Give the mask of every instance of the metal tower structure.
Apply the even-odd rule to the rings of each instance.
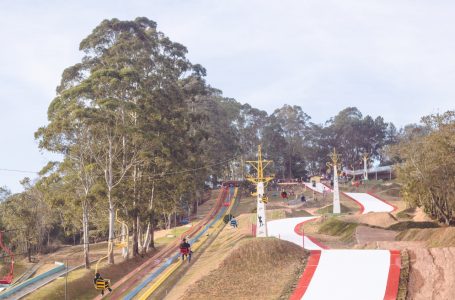
[[[261,144],[258,147],[258,161],[245,161],[248,163],[257,171],[256,177],[247,176],[246,179],[251,182],[256,184],[257,188],[257,222],[256,237],[267,237],[266,209],[265,205],[267,202],[267,197],[265,193],[265,185],[274,178],[271,176],[264,176],[264,169],[273,161],[269,160],[262,160]]]
[[[341,212],[340,207],[339,187],[338,180],[338,168],[341,170],[340,158],[338,153],[336,153],[336,149],[334,147],[333,152],[331,152],[329,156],[331,159],[331,164],[330,162],[326,163],[329,168],[333,168],[333,214],[338,214]]]

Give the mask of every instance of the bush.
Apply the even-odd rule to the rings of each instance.
[[[305,210],[296,210],[294,211],[290,212],[292,213],[285,212],[285,214],[287,218],[294,217],[300,217],[313,216],[310,213]]]
[[[339,220],[335,218],[331,218],[326,221],[324,221],[318,231],[318,233],[326,234],[334,236],[341,236],[341,240],[347,242],[351,241],[353,237],[355,230],[358,225],[357,223],[352,223]]]
[[[327,206],[326,206],[317,210],[316,209],[316,214],[322,214],[320,215],[327,214],[332,214],[333,210],[333,205],[329,205]],[[342,204],[340,204],[340,212],[343,213],[347,213],[352,212],[352,209]]]
[[[413,228],[425,229],[426,228],[440,228],[439,224],[432,222],[424,221],[426,222],[403,221],[405,222],[400,222],[392,225],[387,228],[389,230],[401,231]]]

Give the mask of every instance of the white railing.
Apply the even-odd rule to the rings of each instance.
[[[370,168],[367,170],[368,174],[374,173],[387,172],[391,172],[393,168],[391,167],[393,166],[380,166],[376,167]],[[352,171],[352,170],[347,169],[343,169],[344,172],[348,175],[362,175],[364,170],[362,169]]]

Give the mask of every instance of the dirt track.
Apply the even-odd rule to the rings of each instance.
[[[362,244],[370,242],[385,241],[394,241],[395,239],[396,232],[388,230],[380,229],[373,228],[365,226],[357,226],[355,236],[358,244]]]
[[[455,261],[455,248],[433,248],[429,249],[413,249],[409,250],[410,258],[410,272],[408,288],[408,299],[418,300],[419,299],[431,300],[441,299],[445,300],[454,299],[455,291],[455,265],[451,262]]]

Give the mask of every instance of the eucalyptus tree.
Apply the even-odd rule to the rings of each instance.
[[[198,72],[185,57],[186,47],[169,40],[165,35],[156,30],[156,23],[145,18],[138,18],[134,21],[104,20],[79,46],[85,55],[81,62],[66,69],[63,74],[61,83],[57,90],[57,96],[51,104],[49,110],[50,125],[38,131],[37,137],[42,139],[42,146],[47,149],[57,151],[69,156],[80,148],[77,131],[85,132],[84,141],[88,146],[88,151],[82,151],[90,157],[86,160],[91,171],[93,164],[103,176],[109,207],[109,241],[114,240],[115,216],[115,206],[125,202],[120,195],[117,200],[113,199],[113,190],[127,179],[132,181],[133,213],[132,217],[135,230],[138,230],[136,208],[139,202],[137,187],[138,177],[143,175],[154,176],[145,172],[155,168],[139,170],[139,164],[151,157],[147,153],[154,150],[149,148],[151,144],[161,153],[171,156],[170,150],[182,135],[184,124],[181,124],[184,99],[180,80],[189,74]],[[109,251],[109,264],[114,262],[113,251]],[[80,165],[76,165],[79,172],[87,168]],[[47,140],[47,135],[54,137]],[[163,172],[166,168],[157,171]]]
[[[267,118],[267,121],[262,131],[262,137],[261,141],[263,146],[264,156],[273,161],[273,167],[276,177],[280,176],[285,179],[286,175],[285,171],[286,161],[286,153],[282,150],[288,148],[287,142],[284,136],[283,130],[277,119],[273,114]]]
[[[5,186],[1,187],[0,188],[0,203],[4,201],[6,199],[11,195],[11,191]]]
[[[14,235],[10,235],[11,237],[10,241],[19,252],[22,248],[27,254],[28,259],[31,263],[32,250],[40,251],[45,243],[53,221],[52,212],[47,204],[44,200],[43,194],[34,186],[29,178],[24,178],[21,182],[24,189],[23,192],[11,195],[4,200],[1,204],[0,217],[2,221],[2,225],[7,229],[14,231]]]
[[[60,166],[62,173],[67,176],[66,181],[70,180],[72,184],[77,183],[76,194],[81,196],[75,200],[80,202],[82,209],[82,226],[84,241],[84,247],[85,267],[90,268],[89,249],[89,222],[90,198],[89,196],[97,178],[101,174],[96,167],[95,160],[92,149],[94,143],[93,128],[83,120],[87,117],[87,109],[85,106],[83,97],[80,97],[71,90],[65,91],[59,88],[59,95],[54,99],[49,108],[48,113],[49,125],[39,128],[35,134],[35,138],[39,139],[39,147],[47,150],[65,155],[64,161]],[[69,84],[75,78],[68,76],[72,69],[68,69],[63,73],[61,86]],[[77,179],[72,181],[70,178]]]
[[[359,109],[355,107],[349,107],[342,110],[334,117],[329,120],[326,127],[327,140],[331,148],[336,147],[341,155],[343,163],[348,167],[358,165],[360,162],[362,154],[367,153],[372,160],[382,161],[381,150],[384,146],[395,142],[394,134],[395,135],[393,123],[386,123],[380,115],[374,119],[370,115],[363,116]]]
[[[305,136],[308,129],[310,117],[306,113],[305,114],[300,106],[292,106],[285,104],[282,108],[276,109],[272,115],[276,118],[276,121],[282,129],[283,136],[286,141],[286,147],[284,151],[286,155],[286,163],[284,166],[285,170],[284,175],[292,179],[294,176],[301,177],[305,176],[305,165],[303,153],[303,146],[305,142]]]

